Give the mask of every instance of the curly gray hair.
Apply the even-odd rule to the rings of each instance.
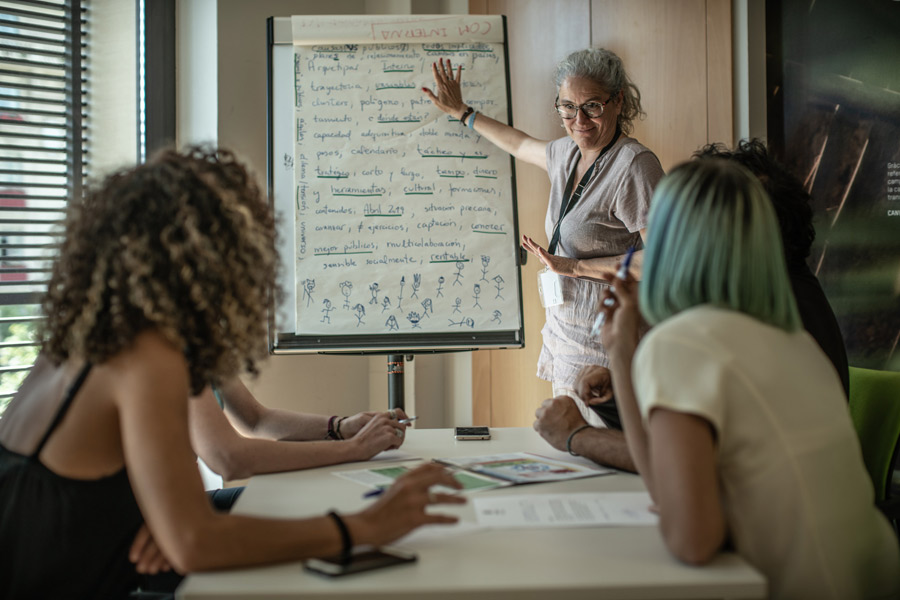
[[[641,94],[637,87],[628,77],[621,59],[614,52],[601,48],[588,48],[571,54],[557,64],[555,82],[558,89],[569,77],[582,77],[593,81],[614,95],[622,91],[622,107],[617,122],[625,134],[631,134],[634,118],[641,118],[646,115],[641,105]]]

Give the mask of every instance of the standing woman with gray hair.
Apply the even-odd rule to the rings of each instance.
[[[449,60],[442,59],[432,66],[436,91],[422,90],[438,108],[463,122],[491,142],[518,159],[546,170],[552,182],[545,227],[550,244],[546,250],[526,235],[522,244],[544,264],[549,273],[540,280],[558,278],[562,293],[562,302],[555,305],[546,301],[548,293],[542,288],[546,306],[546,323],[542,331],[543,345],[538,365],[538,376],[553,383],[554,395],[577,396],[572,389],[579,370],[590,365],[608,366],[608,357],[599,340],[591,336],[591,326],[597,316],[599,300],[609,284],[602,274],[615,268],[630,247],[635,248],[630,271],[639,275],[650,198],[664,171],[655,155],[630,135],[634,119],[643,115],[638,88],[628,78],[620,58],[608,49],[592,48],[574,52],[557,65],[555,82],[559,90],[554,107],[568,136],[553,141],[541,140],[481,114],[466,105],[461,96],[461,67],[453,69]],[[600,424],[596,415],[582,404],[578,404],[589,423]]]

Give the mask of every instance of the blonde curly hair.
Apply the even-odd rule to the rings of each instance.
[[[131,345],[139,333],[153,328],[183,352],[189,367],[192,392],[197,394],[204,386],[245,370],[255,374],[257,362],[266,356],[267,308],[280,291],[275,280],[279,265],[276,249],[274,218],[255,181],[230,151],[191,147],[182,152],[164,150],[146,164],[114,173],[88,192],[83,200],[70,203],[63,242],[42,305],[46,320],[42,326],[43,351],[57,363],[73,357],[99,364]]]

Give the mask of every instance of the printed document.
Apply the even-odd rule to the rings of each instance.
[[[562,481],[600,475],[616,473],[611,469],[587,466],[568,461],[552,459],[532,453],[519,452],[482,456],[443,458],[435,459],[436,462],[517,484]]]
[[[410,466],[402,465],[336,472],[333,474],[366,486],[372,489],[383,489],[389,487],[396,479],[410,470]],[[464,471],[456,471],[451,474],[462,486],[461,491],[441,486],[434,486],[433,491],[447,493],[472,492],[479,491],[512,485],[508,482]]]
[[[486,527],[505,528],[525,528],[642,525],[649,526],[658,524],[658,516],[650,511],[651,501],[648,492],[618,492],[600,493],[587,492],[583,493],[484,496],[473,498],[472,502],[475,510],[478,524]]]

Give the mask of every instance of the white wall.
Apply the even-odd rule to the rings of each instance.
[[[116,169],[134,165],[137,160],[137,129],[135,123],[138,114],[136,65],[137,47],[136,3],[113,0],[94,0],[91,18],[91,47],[89,108],[90,120],[90,174],[92,178],[99,178]]]
[[[733,29],[734,93],[734,141],[754,137],[767,139],[767,117],[765,32],[765,0],[732,0]]]
[[[266,169],[266,19],[271,16],[290,16],[294,14],[406,14],[467,13],[468,1],[464,0],[279,0],[178,0],[178,144],[213,140],[241,156],[264,185]],[[387,409],[387,357],[294,355],[271,357],[257,380],[246,382],[259,400],[268,406],[328,414],[349,414],[365,410]],[[408,412],[419,414],[418,427],[440,427],[471,422],[471,382],[470,353],[418,356],[406,366],[406,397]]]
[[[176,24],[176,65],[178,79],[176,89],[176,142],[179,147],[193,143],[218,143],[218,115],[217,0],[180,0],[177,5]]]

